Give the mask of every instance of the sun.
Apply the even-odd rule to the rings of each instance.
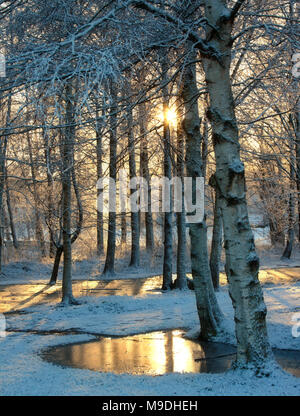
[[[170,125],[174,127],[177,125],[177,114],[176,110],[172,108],[168,108],[165,114],[166,120],[168,123]]]

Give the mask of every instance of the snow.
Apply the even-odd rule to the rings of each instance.
[[[229,372],[224,375],[202,374],[169,374],[157,377],[145,376],[117,375],[109,373],[99,373],[87,370],[64,368],[50,364],[42,360],[38,354],[42,347],[64,343],[79,342],[90,339],[90,337],[76,336],[43,336],[23,334],[10,334],[4,341],[0,342],[1,365],[0,370],[0,395],[18,395],[22,396],[39,395],[89,395],[112,396],[118,395],[127,396],[159,396],[164,395],[168,396],[185,395],[189,396],[216,395],[239,395],[243,394],[252,395],[283,395],[287,394],[294,395],[299,395],[299,380],[277,369],[269,378],[257,378],[248,371],[244,373],[236,372]],[[6,360],[2,360],[5,353]]]
[[[189,330],[188,336],[196,334],[199,327],[194,292],[176,290],[165,294],[149,293],[138,296],[129,296],[83,297],[79,306],[62,307],[54,304],[36,305],[25,309],[25,314],[6,314],[7,329],[30,330],[41,331],[78,329],[86,334],[64,335],[55,334],[47,335],[17,332],[7,332],[6,338],[0,338],[0,395],[141,395],[146,396],[155,395],[300,395],[300,380],[276,367],[270,377],[258,378],[249,371],[229,371],[223,374],[168,374],[157,377],[92,372],[87,370],[60,367],[44,361],[38,353],[49,346],[97,339],[89,334],[123,335],[149,332],[157,330],[183,328]],[[277,348],[300,350],[300,338],[292,337],[293,314],[299,310],[300,282],[287,285],[268,285],[263,289],[268,309],[268,330],[272,346]],[[226,286],[223,286],[217,294],[225,319],[224,328],[227,332],[220,341],[230,343],[235,343],[234,333],[233,312]]]
[[[0,276],[0,285],[31,283],[48,283],[52,272],[53,259],[47,259],[42,262],[36,261],[25,261],[11,262],[3,266],[3,272]],[[268,229],[260,227],[252,229],[255,235],[256,244],[260,246],[257,249],[260,262],[260,270],[266,270],[271,268],[300,267],[300,250],[295,247],[292,254],[291,259],[280,260],[283,248],[270,248],[265,245],[268,239]],[[105,279],[110,280],[114,279],[143,278],[162,274],[162,257],[154,259],[142,255],[141,263],[141,267],[134,269],[128,266],[129,261],[127,257],[116,260],[116,272],[114,276],[106,276]],[[101,274],[104,264],[104,259],[99,260],[97,257],[90,259],[86,259],[74,261],[72,269],[73,280],[95,280],[104,279]],[[222,257],[221,271],[224,270],[224,265],[225,261],[223,252]],[[57,279],[61,279],[62,266]],[[175,273],[176,265],[174,261],[173,268]],[[209,227],[208,234],[211,235],[211,227]],[[257,221],[261,220],[258,217]]]
[[[151,264],[147,267],[143,266],[135,269],[128,267],[128,260],[124,261],[118,260],[115,275],[107,276],[103,277],[101,273],[104,263],[95,258],[87,260],[74,261],[72,269],[73,280],[97,280],[101,279],[111,280],[116,279],[141,278],[159,275],[162,269],[158,266],[151,267]],[[49,259],[48,262],[43,263],[35,261],[27,262],[28,261],[11,262],[3,267],[3,272],[0,276],[0,285],[15,284],[44,283],[48,283],[50,279],[53,265],[53,260]],[[60,266],[60,271],[58,276],[58,280],[61,280],[62,272],[62,266]]]

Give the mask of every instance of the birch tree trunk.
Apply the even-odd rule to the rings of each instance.
[[[230,78],[231,51],[232,45],[231,38],[234,16],[238,9],[232,11],[228,9],[226,0],[205,0],[205,14],[208,24],[206,39],[210,46],[214,48],[218,55],[202,54],[203,64],[210,101],[208,116],[212,126],[216,165],[215,179],[220,193],[221,209],[223,223],[226,255],[226,271],[229,283],[229,292],[233,304],[236,326],[237,348],[237,357],[234,367],[254,366],[259,372],[272,357],[272,354],[267,335],[266,322],[266,308],[261,287],[258,279],[259,259],[255,251],[254,239],[249,222],[246,198],[245,175],[244,166],[240,160],[240,154],[239,135],[236,118]],[[237,8],[243,3],[237,1]]]
[[[99,114],[97,108],[96,115],[96,148],[97,170],[97,182],[103,175],[103,169],[102,162],[103,164],[102,135],[103,130],[99,122]],[[97,213],[97,256],[103,254],[104,250],[104,241],[103,218],[103,207],[98,206]],[[101,115],[104,116],[104,109]]]
[[[211,246],[210,261],[210,267],[213,285],[215,290],[219,290],[219,275],[220,263],[222,248],[222,222],[220,206],[220,196],[218,188],[214,182],[214,175],[210,181],[210,184],[215,190],[214,215],[213,230]]]
[[[6,178],[6,200],[8,213],[9,219],[9,225],[11,232],[12,239],[13,241],[13,245],[15,249],[18,249],[19,246],[17,238],[13,212],[11,204],[10,193],[8,185],[7,176]]]
[[[140,241],[139,212],[134,212],[133,205],[131,208],[131,258],[129,266],[134,267],[138,267],[140,264]],[[129,162],[129,168],[130,180],[136,177],[135,146],[133,132],[133,121],[132,110],[129,102],[129,107],[127,111],[127,128],[128,140]],[[127,90],[130,96],[131,94],[131,89],[129,84]],[[135,192],[135,189],[131,189],[130,193],[131,197]]]
[[[37,185],[36,170],[36,164],[33,157],[33,152],[31,140],[30,133],[27,133],[27,140],[29,156],[31,173],[32,181],[32,190],[34,202],[35,216],[35,224],[36,238],[39,244],[40,249],[42,257],[46,257],[46,251],[44,235],[41,217],[39,209],[39,201]]]
[[[53,195],[54,189],[53,191],[54,184],[52,172],[51,153],[51,146],[49,142],[49,138],[48,134],[45,129],[43,132],[44,143],[45,149],[45,157],[47,169],[47,191],[48,195],[47,198],[47,212],[46,219],[48,227],[49,237],[49,257],[53,259],[56,255],[56,249],[54,241],[53,230],[52,231],[54,220],[54,208]]]
[[[201,329],[200,337],[207,340],[218,334],[220,330],[220,325],[222,317],[213,288],[208,258],[207,241],[207,229],[205,215],[201,223],[189,223],[191,244],[191,263],[196,299],[198,313]],[[185,67],[182,79],[182,84],[181,97],[184,103],[185,113],[182,125],[186,136],[186,160],[187,176],[193,178],[193,201],[196,201],[196,196],[195,179],[203,176],[203,170],[201,151],[200,117],[199,118],[197,87],[196,74],[196,67],[195,63],[197,59],[196,53],[193,49],[193,43],[187,40],[187,51],[189,51],[189,64]]]
[[[148,194],[146,199],[148,200],[148,210],[146,210],[145,215],[146,239],[146,249],[149,254],[152,254],[154,247],[153,219],[151,209],[151,189],[150,185],[149,162],[148,147],[147,143],[146,132],[146,116],[147,118],[146,110],[146,106],[143,101],[138,108],[139,126],[141,139],[140,140],[140,176],[146,180],[147,184]]]
[[[104,250],[104,240],[103,219],[103,213],[100,208],[97,211],[97,254],[99,255],[103,254]],[[102,177],[102,138],[97,131],[97,180]]]

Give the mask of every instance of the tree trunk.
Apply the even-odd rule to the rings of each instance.
[[[222,318],[213,288],[210,271],[207,246],[207,229],[205,215],[201,223],[192,222],[189,224],[191,244],[191,264],[198,312],[201,328],[201,338],[207,340],[218,334],[220,329],[219,325]],[[182,80],[182,85],[181,96],[184,103],[185,113],[183,123],[183,127],[186,137],[186,161],[187,175],[193,179],[193,201],[196,201],[196,189],[195,184],[196,178],[203,177],[203,170],[201,151],[201,144],[202,138],[200,132],[200,120],[199,116],[196,71],[196,63],[197,57],[192,44],[189,40],[186,47],[189,52],[190,63],[185,67]]]
[[[5,137],[2,144],[2,140],[1,139],[0,146],[0,273],[2,272],[2,268],[3,242],[4,244],[3,235],[4,225],[2,222],[2,215],[1,215],[3,208],[3,198],[5,183],[5,171],[6,149],[6,139]]]
[[[270,236],[272,246],[275,246],[279,244],[283,246],[285,243],[285,235],[283,230],[281,230],[277,223],[276,219],[269,217],[268,220],[269,220]]]
[[[2,212],[3,206],[3,198],[5,186],[6,176],[6,163],[7,141],[7,137],[4,130],[4,135],[0,136],[0,213]],[[0,273],[2,272],[2,268],[3,242],[3,225],[0,219]],[[6,124],[7,128],[9,126],[11,113],[11,98],[9,95],[7,107]]]
[[[59,246],[58,248],[57,246],[54,263],[50,280],[49,284],[52,285],[56,284],[58,276],[59,267],[63,250],[63,246]]]
[[[147,143],[146,132],[146,106],[144,102],[138,106],[140,137],[141,135],[140,144],[140,176],[146,180],[147,184],[148,193],[146,201],[148,197],[148,209],[145,213],[146,242],[146,249],[149,254],[152,254],[154,247],[154,243],[153,222],[151,208],[151,189],[150,185],[149,162],[148,147]]]
[[[18,249],[19,244],[18,243],[17,239],[15,226],[13,213],[11,205],[10,194],[8,186],[7,179],[6,180],[6,200],[9,218],[9,225],[11,232],[12,239],[13,241],[13,245],[15,249]]]
[[[290,187],[288,207],[288,229],[286,246],[282,255],[282,259],[290,259],[292,253],[293,245],[295,234],[294,229],[295,219],[295,203],[294,192],[295,176],[294,159],[294,155],[293,142],[290,138]]]
[[[174,283],[176,288],[183,289],[187,288],[186,269],[186,224],[185,215],[186,217],[184,202],[184,152],[185,148],[184,141],[184,133],[182,128],[181,121],[178,121],[177,130],[177,158],[176,163],[177,177],[182,180],[181,187],[182,207],[181,212],[176,212],[177,232],[177,275],[176,279]]]
[[[287,235],[287,239],[285,248],[283,253],[281,259],[290,259],[292,253],[294,238],[294,196],[290,192],[289,199],[289,226]]]
[[[97,182],[103,175],[103,169],[102,165],[103,161],[102,162],[103,157],[102,142],[102,128],[99,124],[99,115],[97,110],[96,115],[97,119],[96,124],[96,148],[97,170]],[[103,218],[103,211],[102,207],[98,207],[97,212],[97,256],[102,255],[104,251],[104,241]],[[102,117],[105,114],[103,108]]]
[[[36,164],[33,158],[33,152],[31,140],[30,133],[27,133],[28,152],[29,152],[30,165],[32,180],[32,190],[34,202],[35,218],[35,222],[36,238],[39,244],[40,249],[42,257],[46,257],[46,252],[44,236],[42,222],[40,213],[39,208],[39,202],[37,185],[36,172]]]
[[[219,273],[221,256],[222,248],[222,221],[220,207],[220,197],[218,188],[213,184],[213,180],[214,176],[213,176],[210,184],[215,190],[214,216],[213,229],[210,258],[210,267],[213,285],[215,290],[219,290]]]
[[[121,212],[121,244],[126,246],[127,240],[127,223],[126,212]]]
[[[296,183],[297,191],[298,199],[297,197],[298,207],[298,239],[300,243],[300,101],[298,101],[296,114],[295,115],[295,125],[296,129],[295,133],[296,137],[296,144],[295,148],[296,156]]]
[[[172,222],[173,216],[171,199],[172,201],[172,191],[167,189],[167,187],[163,191],[165,200],[170,200],[170,206],[166,208],[170,211],[164,213],[164,249],[163,272],[163,277],[162,290],[171,290],[173,285],[172,280],[172,264],[173,260],[172,241],[173,237],[172,232]],[[164,177],[171,180],[172,176],[172,169],[170,151],[170,127],[167,118],[167,114],[169,107],[169,94],[167,80],[168,75],[166,57],[162,56],[162,79],[163,85],[162,89],[163,99],[163,112],[164,116],[163,133],[164,164]]]
[[[6,241],[12,242],[10,241],[12,240],[11,236],[9,222],[7,213],[4,206],[3,205],[2,215],[3,219],[3,223],[5,231],[5,237]]]
[[[74,243],[80,234],[82,228],[83,216],[83,209],[77,183],[75,173],[74,162],[71,170],[72,172],[72,180],[74,191],[76,196],[78,211],[78,218],[76,228],[71,238],[71,245]],[[51,236],[54,248],[56,247],[55,259],[49,284],[52,285],[56,284],[57,281],[60,262],[63,251],[63,245],[60,244],[61,236],[56,244],[54,243],[53,236]],[[72,297],[72,303],[76,303],[74,299]]]
[[[132,201],[131,208],[131,258],[129,266],[134,267],[138,267],[140,264],[140,246],[139,242],[140,238],[139,221],[139,212],[135,212],[134,205],[134,201]],[[129,162],[129,168],[130,180],[137,177],[136,176],[135,146],[133,132],[133,123],[132,110],[130,107],[130,101],[129,103],[129,107],[127,111],[127,128],[128,140]],[[134,189],[130,189],[130,197],[137,191]],[[129,84],[127,90],[130,96],[131,94],[131,89]]]
[[[56,254],[56,249],[54,241],[53,231],[54,215],[53,190],[53,177],[51,157],[51,145],[49,142],[49,136],[47,131],[43,128],[43,132],[44,146],[45,150],[44,150],[47,172],[47,208],[46,221],[48,229],[49,237],[49,258],[55,258]]]
[[[116,106],[117,99],[117,95],[115,91],[116,86],[111,81],[110,90],[111,99],[110,114],[110,156],[109,171],[110,177],[116,184],[117,162],[117,104]],[[114,275],[115,273],[114,269],[115,261],[116,235],[116,214],[115,209],[109,209],[108,228],[107,249],[106,256],[106,260],[103,272],[103,275]],[[116,197],[113,194],[115,190],[110,181],[109,190],[109,194],[110,202]]]
[[[295,142],[296,164],[296,183],[297,191],[298,199],[297,197],[298,209],[298,239],[300,243],[300,102],[298,99],[297,108],[297,109],[295,113],[295,135],[296,139]]]
[[[72,198],[72,192],[71,173],[74,161],[73,158],[75,131],[74,125],[73,90],[71,85],[68,83],[65,89],[66,111],[66,124],[65,133],[63,136],[62,150],[63,156],[62,187],[63,201],[62,223],[63,227],[63,251],[64,255],[62,289],[62,304],[73,304],[74,300],[72,292],[72,254],[71,231],[71,220]]]
[[[255,250],[254,238],[250,227],[247,208],[244,165],[240,162],[240,154],[239,135],[236,118],[230,78],[231,50],[231,35],[233,24],[233,16],[227,8],[227,0],[205,0],[205,15],[209,25],[206,38],[210,45],[217,51],[219,58],[203,54],[203,64],[210,101],[208,116],[212,125],[213,139],[216,161],[216,169],[215,180],[220,192],[220,199],[224,233],[226,256],[226,271],[229,283],[229,291],[234,310],[236,327],[237,347],[237,357],[234,367],[254,366],[259,372],[272,357],[271,349],[268,341],[266,325],[266,308],[261,287],[258,278],[259,260]]]
[[[5,182],[5,167],[6,149],[6,145],[4,146],[1,142],[0,145],[0,214],[1,214],[3,207],[3,198]],[[0,216],[0,274],[2,271],[2,264],[3,244],[3,231],[2,216]]]

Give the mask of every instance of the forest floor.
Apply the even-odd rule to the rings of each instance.
[[[210,374],[174,373],[157,376],[103,373],[89,370],[63,367],[46,362],[41,356],[41,351],[50,346],[79,342],[97,339],[101,336],[122,336],[162,330],[183,328],[188,331],[187,336],[196,338],[199,328],[194,292],[176,290],[162,294],[159,288],[159,278],[141,279],[138,291],[128,291],[129,281],[123,280],[100,281],[94,278],[76,283],[79,289],[76,293],[81,303],[77,306],[61,307],[59,303],[60,284],[55,287],[49,287],[45,278],[39,283],[35,280],[34,284],[24,284],[24,274],[29,277],[26,282],[31,281],[30,271],[24,271],[21,276],[15,276],[15,285],[2,284],[0,294],[0,303],[4,308],[7,330],[0,339],[0,395],[144,395],[195,395],[300,395],[300,380],[275,366],[269,377],[259,378],[248,371],[230,371],[220,374]],[[300,350],[300,338],[292,335],[295,314],[300,312],[300,268],[290,268],[286,268],[262,270],[261,277],[268,313],[267,317],[269,337],[272,347],[288,350]],[[217,295],[224,317],[224,333],[215,341],[235,345],[233,313],[225,278]],[[27,266],[34,269],[33,263]],[[137,271],[137,276],[143,274]]]
[[[116,260],[115,275],[103,277],[102,272],[105,261],[104,257],[91,256],[90,258],[83,258],[75,254],[72,269],[73,280],[126,279],[138,279],[162,274],[163,264],[162,250],[157,249],[151,258],[143,251],[141,251],[141,264],[139,268],[128,267],[129,262],[127,252],[131,249],[127,247],[123,252],[119,253]],[[17,261],[11,261],[3,266],[3,271],[0,275],[0,285],[31,283],[47,283],[50,279],[53,263],[53,259],[47,258],[43,259],[37,258],[37,253],[31,257],[24,255],[27,260]],[[291,258],[282,260],[281,256],[283,249],[282,247],[270,248],[263,246],[258,246],[257,250],[260,260],[260,270],[291,268],[300,267],[300,250],[298,246],[293,250]],[[223,252],[222,256],[220,269],[224,272],[225,257]],[[173,272],[176,273],[176,264],[174,260],[173,268]],[[62,271],[62,266],[60,266],[59,279],[61,279]],[[261,271],[261,278],[266,274]],[[187,273],[191,271],[187,268]],[[272,280],[273,284],[276,281]]]

